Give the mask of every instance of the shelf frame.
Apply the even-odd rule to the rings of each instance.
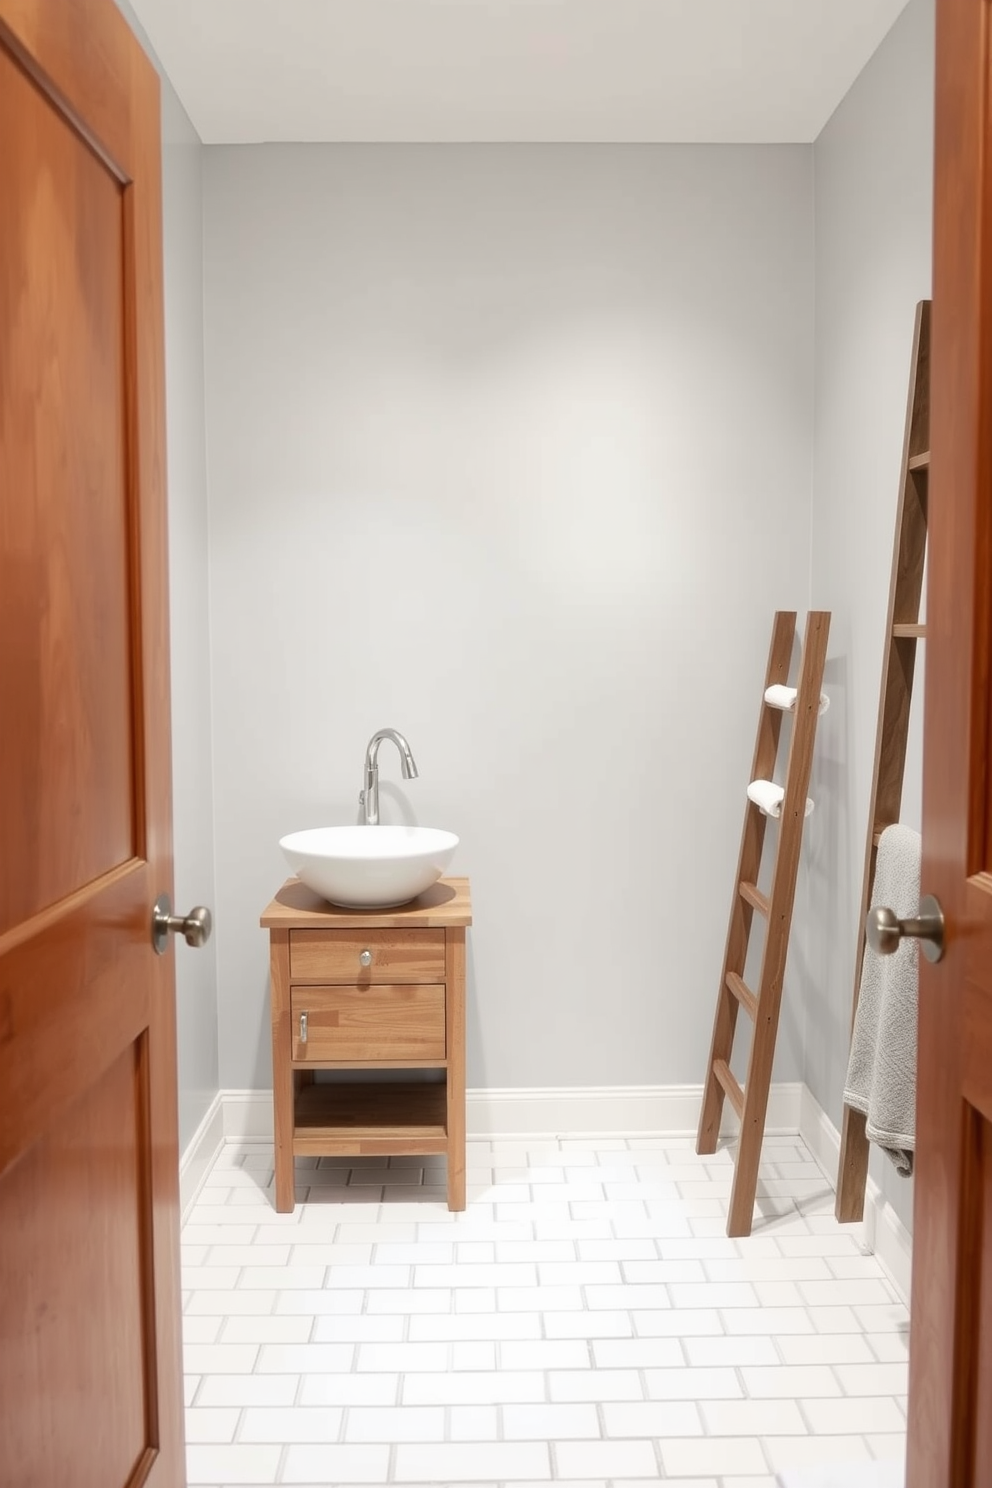
[[[447,1198],[450,1211],[464,1210],[466,1204],[465,1121],[465,1021],[466,929],[472,918],[468,879],[442,879],[412,904],[387,911],[340,911],[325,903],[295,879],[284,885],[260,918],[270,937],[271,1014],[276,1211],[287,1214],[295,1208],[295,1156],[425,1155],[442,1154],[447,1157]],[[317,929],[330,937],[348,935],[355,929],[444,930],[444,1007],[446,1056],[425,1059],[303,1060],[293,1059],[292,987],[327,984],[327,978],[298,977],[292,973],[292,931]],[[377,1071],[429,1070],[438,1072],[437,1081],[407,1082],[375,1079]],[[369,1081],[322,1082],[315,1079],[317,1071],[367,1071]],[[416,969],[405,972],[402,983],[420,984]]]
[[[926,637],[926,625],[920,616],[927,543],[930,449],[930,379],[931,301],[921,301],[916,312],[883,658],[881,687],[857,935],[851,1022],[852,1037],[858,1004],[866,943],[865,921],[871,903],[880,837],[887,827],[898,822],[900,816],[918,644]],[[864,1114],[844,1105],[835,1208],[836,1219],[842,1223],[859,1222],[863,1217],[868,1172],[869,1148]]]

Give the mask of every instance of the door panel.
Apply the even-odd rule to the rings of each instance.
[[[13,1395],[5,1401],[4,1481],[13,1484],[39,1480],[97,1488],[128,1481],[151,1445],[147,1406],[153,1402],[154,1362],[141,1302],[149,1263],[147,1066],[142,1041],[138,1039],[31,1149],[3,1183],[6,1239],[0,1255],[0,1337],[10,1341]],[[49,1209],[63,1239],[59,1263],[40,1267],[34,1216]]]
[[[972,1412],[975,1423],[974,1464],[976,1468],[975,1479],[978,1483],[987,1482],[992,1462],[992,1412],[988,1409],[992,1396],[992,1276],[988,1268],[988,1236],[992,1235],[992,1125],[987,1115],[973,1118],[966,1136],[970,1157],[971,1187],[975,1195],[971,1210],[976,1222],[969,1240],[970,1255],[968,1264],[975,1274],[976,1285],[965,1314],[965,1334],[972,1346]]]
[[[39,931],[37,920],[27,924],[31,934],[0,956],[0,1081],[3,1087],[4,1118],[0,1124],[0,1203],[4,1170],[45,1133],[51,1122],[64,1119],[86,1090],[119,1055],[121,1049],[139,1039],[153,1015],[152,988],[143,969],[148,944],[144,912],[150,884],[148,866],[134,862],[108,882],[100,881],[82,891],[75,912],[52,913],[53,924]],[[125,980],[129,991],[122,997],[120,981]]]
[[[165,495],[159,81],[111,0],[0,0],[0,655],[0,1483],[25,1488],[178,1488],[184,1483],[178,1249],[178,1161],[173,951],[155,957],[149,937],[153,902],[172,887]]]
[[[0,387],[0,430],[6,491],[0,528],[0,695],[16,704],[20,725],[0,730],[0,820],[4,822],[6,871],[0,878],[0,935],[131,857],[134,845],[131,712],[130,563],[125,467],[123,210],[121,184],[7,52],[0,51],[0,139],[19,141],[19,149],[0,152],[0,195],[9,224],[5,242],[6,273],[0,280]]]

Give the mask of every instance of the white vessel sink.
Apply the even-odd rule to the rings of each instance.
[[[426,890],[443,874],[459,842],[457,835],[441,830],[423,827],[358,825],[311,829],[293,833],[281,839],[279,844],[288,862],[303,883],[333,904],[350,908],[387,908],[406,903]]]

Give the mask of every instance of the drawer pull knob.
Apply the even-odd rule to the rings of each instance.
[[[359,958],[360,964],[364,967],[370,967],[373,959],[371,950],[367,949],[363,949],[360,954]]]
[[[307,1012],[303,1011],[300,1016],[300,1027],[299,1038],[301,1043],[306,1044],[308,1037],[308,1017]]]

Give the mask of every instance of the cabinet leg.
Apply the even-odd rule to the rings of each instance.
[[[276,1210],[280,1213],[291,1213],[295,1206],[295,1161],[293,1149],[293,1137],[295,1102],[295,1083],[292,1069],[284,1062],[281,1071],[274,1070],[274,1151]]]
[[[449,1211],[460,1212],[466,1210],[466,1184],[464,1159],[459,1163],[449,1149],[448,1161],[447,1204]]]
[[[293,1145],[295,1106],[295,1084],[292,1066],[292,1047],[290,1023],[289,944],[288,931],[272,930],[270,938],[271,1005],[273,1060],[274,1152],[276,1211],[282,1213],[292,1212],[295,1206],[295,1167]]]
[[[446,1043],[448,1067],[446,1073],[447,1171],[447,1199],[449,1211],[463,1211],[466,1207],[465,1134],[465,931],[461,928],[448,928],[446,934]]]
[[[295,1176],[294,1165],[292,1157],[288,1160],[276,1158],[275,1179],[276,1199],[275,1208],[278,1213],[292,1213],[295,1208]]]
[[[464,1094],[460,1102],[453,1101],[449,1086],[449,1116],[447,1162],[447,1205],[450,1211],[463,1211],[466,1207],[466,1177],[465,1154],[464,1105]],[[461,1112],[461,1120],[458,1124],[458,1130],[454,1130],[451,1113],[457,1104]]]

